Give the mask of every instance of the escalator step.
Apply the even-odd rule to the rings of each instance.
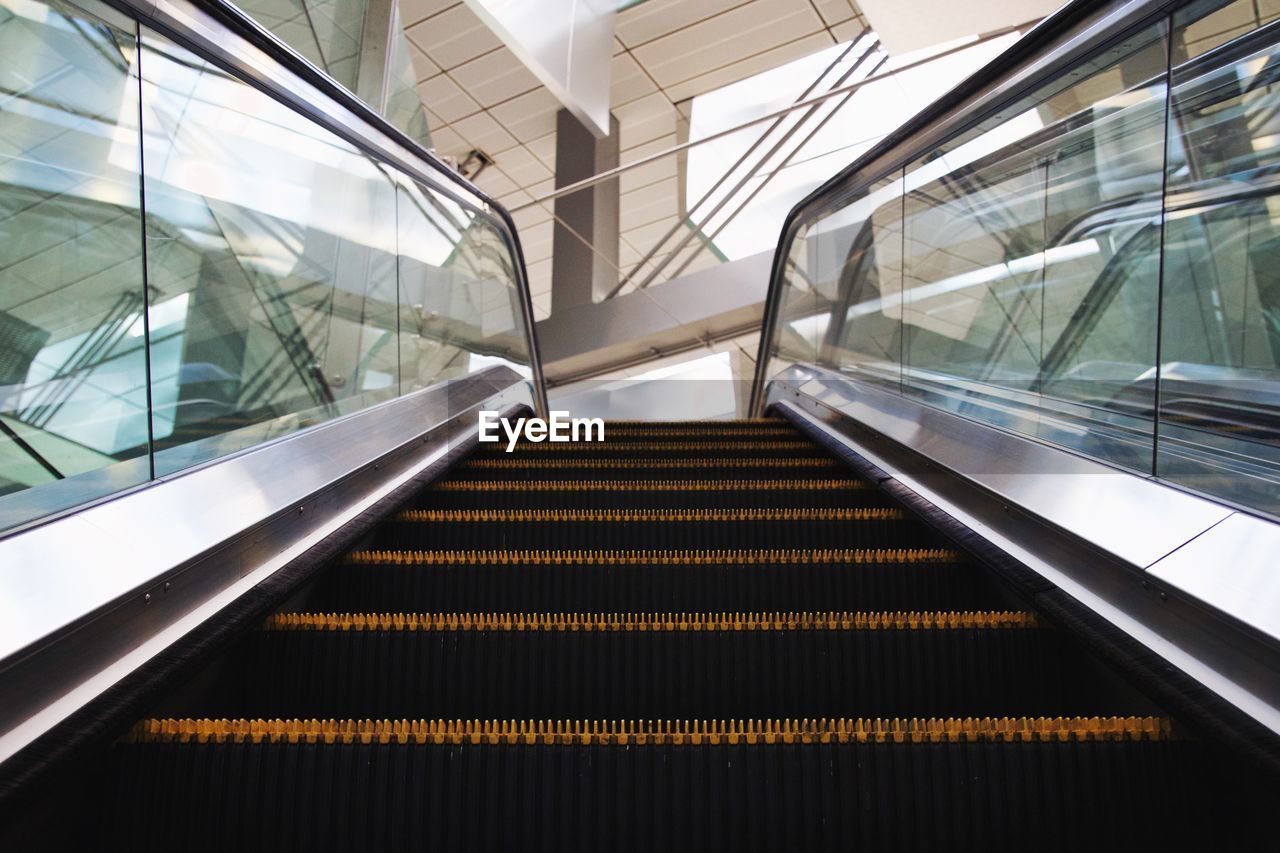
[[[1166,718],[1145,716],[1151,707],[1140,694],[1116,688],[1066,635],[1029,612],[1005,609],[1010,595],[945,539],[781,419],[711,422],[608,421],[603,442],[486,444],[408,502],[289,603],[233,649],[110,749],[104,842],[127,850],[356,849],[620,851],[943,850],[1213,849],[1228,793],[1204,782],[1214,767],[1210,754]]]
[[[752,547],[869,548],[935,547],[941,542],[920,523],[910,519],[903,511],[889,508],[816,508],[654,510],[650,509],[604,510],[405,510],[380,527],[377,533],[378,545],[390,548],[501,548],[631,548],[654,547],[693,548]]]
[[[750,418],[715,420],[645,420],[605,419],[606,428],[623,427],[639,427],[656,431],[671,430],[699,429],[708,431],[725,428],[752,427],[762,429],[773,427],[791,427],[790,421],[777,417],[764,417],[760,418]]]
[[[1211,797],[1196,790],[1205,762],[1196,744],[1180,740],[1166,719],[1034,719],[796,720],[692,722],[349,720],[145,720],[116,748],[105,843],[126,850],[352,849],[712,851],[843,850],[951,850],[1210,849],[1218,834]]]
[[[1027,613],[1000,611],[964,613],[477,614],[276,614],[245,643],[229,683],[216,710],[204,706],[204,715],[234,717],[654,718],[836,716],[912,716],[1070,714],[1130,710],[1105,704],[1078,676],[1061,637]]]
[[[763,438],[804,440],[804,436],[794,428],[785,424],[775,426],[756,426],[729,425],[714,428],[685,426],[677,427],[654,428],[650,426],[626,425],[607,425],[605,432],[605,440],[622,439],[633,441],[639,439],[694,439],[699,438],[720,440],[727,438]]]
[[[661,509],[730,507],[787,508],[802,505],[817,507],[865,507],[886,505],[887,498],[863,481],[848,479],[750,480],[443,480],[419,495],[415,505],[421,508],[472,509],[536,506],[543,509]]]
[[[827,478],[843,474],[844,470],[837,460],[809,455],[791,458],[713,457],[691,460],[683,458],[665,459],[590,459],[547,457],[535,458],[495,458],[489,454],[470,458],[459,465],[457,473],[470,479],[523,479],[540,480],[560,476],[580,477],[584,479],[633,479],[642,480],[668,478],[681,479],[706,478],[722,476],[728,479],[747,479],[765,481],[774,479]]]
[[[604,550],[560,551],[415,551],[379,550],[355,552],[323,574],[308,605],[321,610],[452,612],[482,611],[589,612],[716,612],[776,609],[799,611],[833,608],[842,610],[983,609],[999,600],[986,577],[960,562],[957,553],[944,549],[856,550],[733,550],[710,551]]]
[[[787,458],[812,457],[820,450],[812,441],[791,439],[767,440],[744,439],[740,440],[662,440],[611,440],[607,438],[603,441],[581,442],[536,442],[520,441],[509,453],[505,442],[484,443],[477,452],[481,459],[487,456],[539,458],[544,457],[648,459],[698,459],[722,456],[765,456]]]

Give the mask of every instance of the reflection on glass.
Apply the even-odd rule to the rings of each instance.
[[[413,181],[233,75],[94,0],[79,3],[0,0],[0,179],[6,185],[0,203],[0,530],[442,381],[504,363],[529,376],[530,348],[514,255],[496,220]],[[330,4],[317,50],[343,56],[363,3]]]
[[[258,22],[352,92],[356,91],[366,10],[366,0],[241,0],[237,5]]]
[[[528,376],[530,357],[512,256],[504,240],[492,225],[450,201],[405,179],[398,193],[400,310],[400,359],[403,366],[401,388],[402,394],[493,365],[504,364]]]
[[[820,219],[811,230],[813,264],[819,272],[818,289],[831,294],[832,318],[821,352],[821,359],[867,378],[897,384],[901,378],[902,336],[902,179],[877,181],[862,198]]]
[[[417,86],[418,74],[413,64],[409,42],[402,24],[402,19],[398,3],[393,6],[388,50],[386,103],[384,114],[389,121],[425,148],[433,148],[422,96]]]
[[[867,378],[894,379],[900,353],[901,389],[936,406],[1040,438],[1243,505],[1280,515],[1280,35],[1262,27],[1280,20],[1280,0],[1203,0],[1123,39],[854,197],[799,227],[791,252],[771,354],[776,362],[813,361]]]
[[[802,226],[791,243],[785,266],[787,286],[782,292],[778,306],[771,360],[782,365],[794,362],[812,362],[818,360],[818,339],[830,320],[831,305],[818,288],[816,259],[811,256],[809,244],[809,226]]]
[[[365,155],[260,92],[163,38],[143,33],[143,113],[147,211],[148,280],[152,299],[152,375],[157,473],[164,473],[394,396],[397,391],[395,194],[391,178]]]
[[[1173,69],[1170,147],[1182,156],[1170,158],[1168,203],[1161,345],[1160,416],[1157,472],[1164,477],[1245,504],[1280,514],[1280,201],[1277,168],[1280,164],[1280,75],[1280,50],[1271,34],[1249,33],[1230,41],[1206,38],[1205,22],[1238,21],[1247,26],[1258,14],[1274,19],[1278,10],[1258,9],[1251,3],[1197,4],[1174,16],[1175,55],[1191,60]]]
[[[149,475],[142,251],[138,177],[136,49],[133,23],[102,4],[0,0],[0,184],[0,500],[0,528],[146,480]]]
[[[1138,469],[1150,470],[1153,388],[1142,380],[1155,364],[1155,324],[1121,325],[1128,316],[1153,316],[1159,283],[1159,201],[1163,179],[1166,46],[1158,27],[1139,34],[927,156],[907,169],[905,212],[904,372],[909,385],[945,407],[1026,433],[1043,436]]]
[[[376,39],[366,42],[364,34],[368,4],[365,0],[242,0],[236,5],[351,92],[369,100],[393,124],[425,147],[431,147],[426,114],[416,83],[418,78],[412,63],[409,43],[403,27],[398,2],[391,0],[390,22],[385,43]],[[374,10],[374,14],[386,14],[386,10],[379,4]],[[385,70],[382,61],[384,50],[388,54]]]

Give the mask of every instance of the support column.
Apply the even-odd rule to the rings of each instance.
[[[614,178],[554,200],[553,256],[551,300],[551,314],[571,308],[592,303],[609,292],[618,282],[620,179]],[[557,116],[555,187],[561,188],[619,165],[619,127],[617,118],[610,115],[610,135],[600,140],[568,110],[562,108]]]

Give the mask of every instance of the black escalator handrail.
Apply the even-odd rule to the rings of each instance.
[[[758,414],[762,406],[781,295],[785,284],[785,262],[800,226],[833,209],[882,178],[961,133],[1052,79],[1079,59],[1095,51],[1138,26],[1156,19],[1191,0],[1072,0],[1032,28],[1013,45],[883,139],[864,154],[798,202],[784,219],[772,266],[755,369],[750,411]]]
[[[175,0],[187,3],[215,19],[219,24],[316,89],[357,120],[383,135],[410,155],[412,162],[395,164],[410,167],[404,171],[463,206],[500,224],[499,231],[508,242],[512,253],[529,348],[535,400],[544,414],[547,410],[546,389],[523,250],[514,220],[507,209],[331,77],[228,0]],[[236,62],[228,52],[218,54],[194,43],[190,33],[172,25],[164,9],[174,0],[104,0],[108,3],[205,57],[351,143],[361,151],[381,161],[391,159],[359,128],[338,120],[315,105],[298,102],[277,80],[269,80]],[[467,195],[481,202],[479,207]]]

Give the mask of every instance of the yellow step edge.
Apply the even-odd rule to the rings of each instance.
[[[446,565],[795,565],[822,564],[953,563],[960,561],[957,552],[946,549],[738,549],[734,550],[686,549],[682,550],[459,550],[428,551],[418,550],[363,550],[350,552],[343,561],[348,565],[383,565],[406,566]]]
[[[284,613],[272,614],[263,625],[265,631],[484,631],[593,632],[760,631],[1024,629],[1043,627],[1036,614],[1018,611],[873,611],[869,612],[620,613]]]
[[[540,491],[563,492],[592,491],[619,492],[644,491],[679,492],[733,491],[810,491],[863,490],[870,487],[866,482],[852,479],[810,479],[806,480],[526,480],[464,480],[442,481],[431,487],[436,492],[479,492]]]
[[[725,444],[719,441],[687,441],[665,442],[661,441],[631,442],[532,442],[522,441],[516,445],[516,451],[525,453],[543,451],[563,452],[586,451],[656,450],[673,451],[704,450],[724,450]],[[747,441],[735,443],[735,447],[742,449],[761,450],[783,450],[816,449],[812,441]],[[491,452],[496,453],[506,452],[506,444],[500,442],[483,446]]]
[[[623,460],[615,459],[585,460],[577,459],[541,460],[472,458],[464,461],[460,467],[490,469],[567,468],[571,469],[586,468],[616,469],[663,468],[782,468],[837,467],[840,463],[834,458],[809,458],[761,459],[722,458],[690,460],[684,459]]]
[[[780,418],[728,418],[723,420],[611,420],[605,419],[604,423],[605,427],[649,427],[655,429],[661,429],[665,427],[717,427],[724,424],[768,424],[786,427],[787,421]]]
[[[656,428],[606,423],[605,436],[614,435],[637,436],[671,436],[675,437],[694,436],[705,436],[709,438],[718,438],[728,436],[791,436],[804,439],[804,435],[794,428],[785,425],[750,428],[746,427],[698,427]]]
[[[386,720],[330,719],[326,720],[200,719],[147,719],[136,723],[120,741],[127,743],[258,743],[448,745],[687,745],[691,746],[858,743],[916,744],[958,742],[1041,742],[1158,741],[1179,739],[1181,735],[1168,717],[1031,717],[840,719],[695,720]]]
[[[710,522],[813,521],[889,521],[906,519],[907,515],[902,510],[881,508],[830,508],[788,509],[701,509],[679,510],[644,509],[577,510],[409,510],[398,513],[393,519],[403,522]]]

